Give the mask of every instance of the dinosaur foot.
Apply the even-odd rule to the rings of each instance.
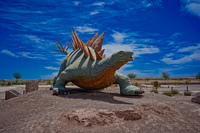
[[[124,89],[121,89],[120,92],[121,95],[139,95],[145,93],[144,90],[142,90],[135,86],[129,86]]]
[[[68,95],[69,94],[69,90],[68,90],[64,87],[55,87],[57,88],[53,88],[53,95]]]

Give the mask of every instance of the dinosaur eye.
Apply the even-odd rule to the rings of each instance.
[[[120,55],[124,55],[122,54],[125,52],[121,51],[119,53]]]

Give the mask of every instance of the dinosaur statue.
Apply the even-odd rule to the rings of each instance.
[[[55,77],[53,83],[53,90],[54,94],[68,94],[69,90],[64,87],[69,81],[80,87],[84,89],[91,90],[95,90],[105,88],[113,84],[119,84],[120,88],[120,95],[138,95],[144,93],[144,91],[135,86],[134,87],[126,76],[115,71],[117,70],[129,61],[133,61],[132,54],[133,56],[133,52],[129,51],[120,51],[115,53],[109,57],[105,59],[105,54],[103,54],[105,49],[102,50],[102,44],[103,40],[104,32],[98,37],[98,31],[92,39],[91,38],[85,43],[79,38],[74,28],[73,27],[73,32],[71,29],[72,36],[72,40],[66,49],[67,44],[63,47],[58,40],[59,44],[55,41],[59,49],[58,51],[67,55],[62,62],[58,73]],[[67,51],[71,43],[73,47],[73,51]]]

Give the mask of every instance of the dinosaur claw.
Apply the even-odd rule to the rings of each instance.
[[[129,86],[125,88],[120,90],[121,95],[139,95],[145,93],[144,90],[142,90],[135,86]]]
[[[59,94],[63,95],[61,94],[63,94],[63,90],[59,90]]]
[[[69,90],[65,89],[67,88],[61,87],[60,86],[58,87],[53,89],[53,95],[68,95],[69,94]]]
[[[136,90],[135,91],[135,95],[139,95],[145,93],[145,91],[140,89]]]

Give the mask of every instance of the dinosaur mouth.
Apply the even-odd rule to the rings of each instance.
[[[133,54],[130,56],[132,61],[135,60],[133,58]]]

